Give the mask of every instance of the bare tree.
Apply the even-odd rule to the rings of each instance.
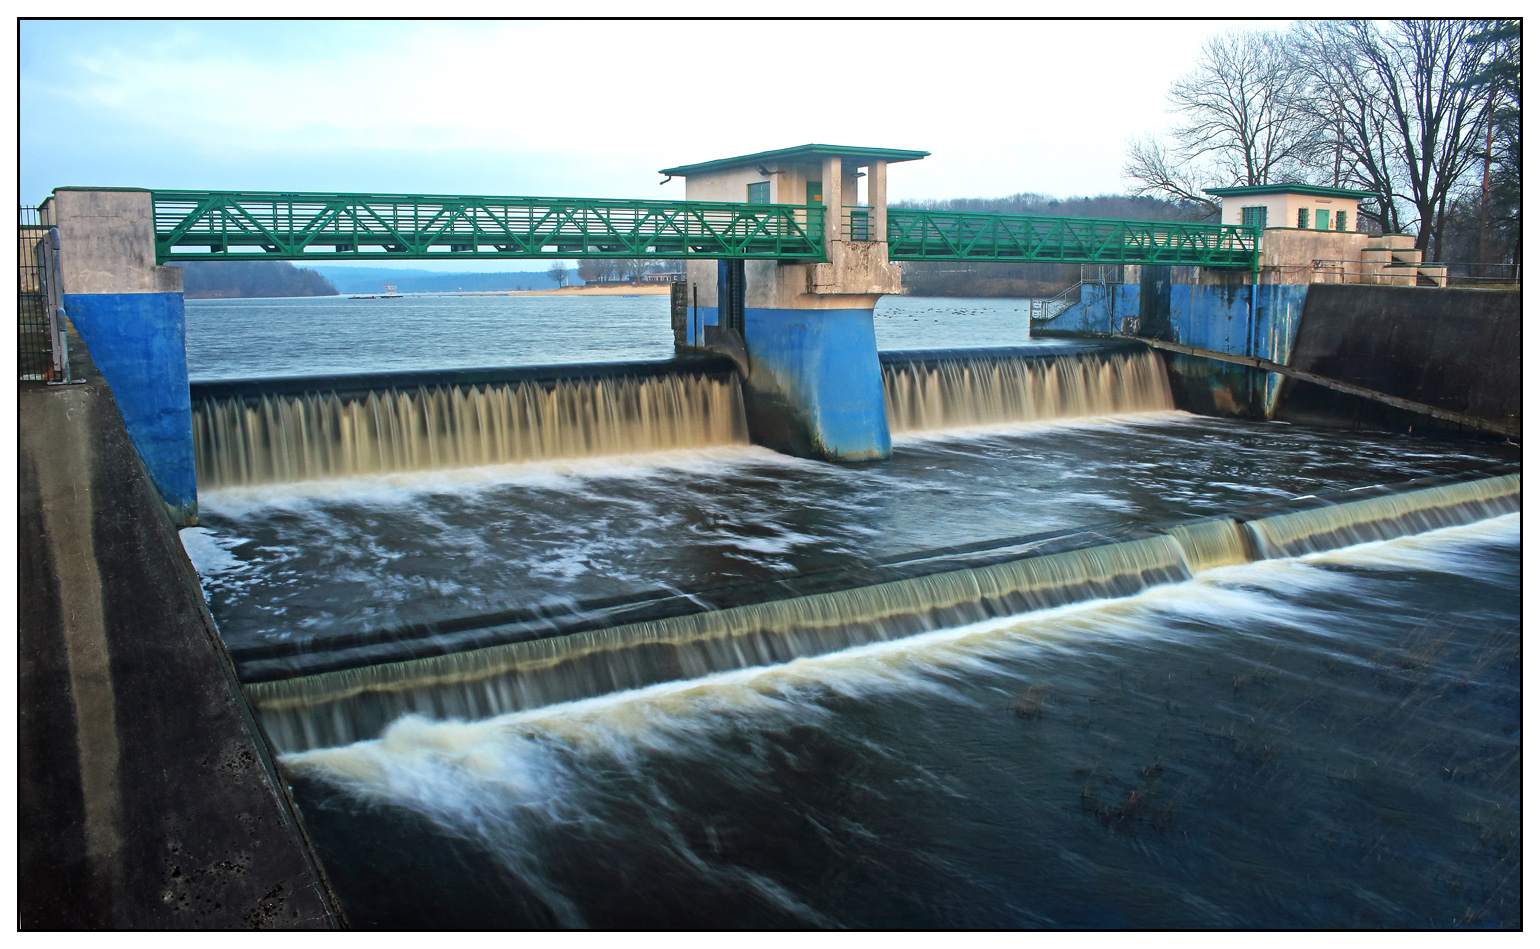
[[[1217,205],[1202,194],[1203,187],[1269,184],[1299,173],[1316,137],[1314,121],[1296,102],[1296,66],[1284,37],[1264,31],[1234,31],[1214,36],[1205,46],[1194,71],[1174,84],[1168,94],[1170,110],[1179,118],[1169,134],[1170,146],[1152,138],[1131,142],[1125,172],[1135,183],[1134,194],[1148,194],[1197,203],[1217,211]]]
[[[1369,212],[1387,233],[1416,225],[1416,247],[1435,260],[1451,193],[1476,162],[1480,149],[1476,144],[1487,100],[1474,82],[1491,48],[1480,40],[1481,23],[1465,20],[1399,20],[1384,26],[1360,20],[1306,23],[1296,29],[1294,46],[1304,79],[1301,101],[1315,103],[1306,110],[1321,120],[1328,109],[1337,122],[1321,122],[1352,165],[1351,181],[1376,194]],[[1415,220],[1402,219],[1407,205]]]
[[[577,276],[586,283],[596,282],[600,279],[601,269],[601,261],[594,258],[584,258],[578,261]]]
[[[565,286],[565,282],[568,274],[568,269],[563,262],[558,261],[553,263],[548,269],[547,274],[551,279],[557,283],[558,288]]]
[[[1220,204],[1202,193],[1203,184],[1194,178],[1200,172],[1188,163],[1173,155],[1170,147],[1151,136],[1130,143],[1124,174],[1137,182],[1132,194],[1136,196],[1146,195],[1169,200],[1188,202],[1198,206],[1205,216],[1217,216],[1220,211]]]

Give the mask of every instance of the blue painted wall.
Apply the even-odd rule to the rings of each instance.
[[[129,294],[65,294],[64,305],[70,319],[89,348],[91,358],[111,388],[131,440],[144,463],[153,482],[178,525],[196,524],[197,505],[185,339],[184,303],[182,293],[137,293]]]
[[[1109,335],[1119,331],[1124,316],[1138,316],[1140,289],[1139,285],[1082,285],[1080,300],[1052,320],[1046,328],[1050,334],[1063,332],[1079,334]]]
[[[714,306],[697,306],[691,305],[687,312],[687,333],[686,338],[689,344],[695,346],[705,346],[704,326],[718,326],[718,309]]]
[[[1120,331],[1126,317],[1138,320],[1138,334],[1219,352],[1255,356],[1288,365],[1307,293],[1308,285],[1233,286],[1170,284],[1159,279],[1154,268],[1146,267],[1144,285],[1082,286],[1081,299],[1048,324],[1047,332],[1104,335]],[[1283,378],[1270,373],[1245,372],[1239,375],[1256,379],[1257,393],[1232,392],[1233,404],[1255,404],[1255,409],[1271,418]],[[1177,360],[1184,373],[1205,367],[1231,381],[1224,384],[1233,389],[1236,370],[1225,370],[1209,361]]]
[[[891,448],[871,309],[780,309],[748,307],[745,311],[745,343],[751,366],[746,403],[751,434],[757,443],[791,454],[835,460],[869,460],[889,457]]]

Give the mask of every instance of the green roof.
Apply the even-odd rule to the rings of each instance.
[[[1319,186],[1299,183],[1280,183],[1274,184],[1207,189],[1203,193],[1224,197],[1229,196],[1244,196],[1289,193],[1325,197],[1334,197],[1362,199],[1372,197],[1375,193],[1366,191]]]
[[[843,159],[854,159],[861,165],[873,160],[881,160],[889,163],[921,159],[931,154],[925,151],[813,144],[799,146],[661,169],[659,173],[672,176],[685,176],[746,165],[776,161],[803,162],[820,162],[825,158],[838,156]]]

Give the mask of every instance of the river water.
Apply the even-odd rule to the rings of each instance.
[[[1206,571],[1184,584],[841,652],[465,723],[403,718],[377,740],[287,755],[282,762],[353,924],[386,927],[1503,927],[1519,925],[1519,521],[1516,516],[1323,554]],[[782,577],[944,547],[1079,528],[1173,522],[1318,492],[1469,471],[1518,457],[1505,447],[1196,417],[1155,406],[1142,411],[897,436],[891,461],[846,467],[796,460],[744,445],[222,488],[199,493],[203,527],[182,532],[223,635],[232,647],[332,636],[507,608]],[[189,301],[188,354],[194,380],[668,357],[667,298],[444,297],[401,301]],[[882,349],[1062,345],[1026,339],[1027,302],[885,299],[875,321]]]
[[[354,300],[344,297],[187,301],[186,309],[189,374],[194,381],[254,377],[592,362],[667,358],[673,355],[668,295],[592,297],[410,294],[399,300]],[[880,350],[1029,345],[1029,301],[883,297],[873,318]]]

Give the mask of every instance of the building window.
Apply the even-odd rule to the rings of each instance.
[[[748,183],[747,189],[748,203],[759,204],[766,204],[770,203],[770,187],[769,182]]]
[[[1344,209],[1337,212],[1337,222],[1336,229],[1339,231],[1347,231],[1347,213]]]
[[[1304,229],[1308,227],[1308,208],[1300,208],[1298,211],[1297,224],[1297,228]]]
[[[1241,222],[1243,226],[1265,228],[1267,223],[1267,206],[1254,206],[1252,207],[1242,207]]]

